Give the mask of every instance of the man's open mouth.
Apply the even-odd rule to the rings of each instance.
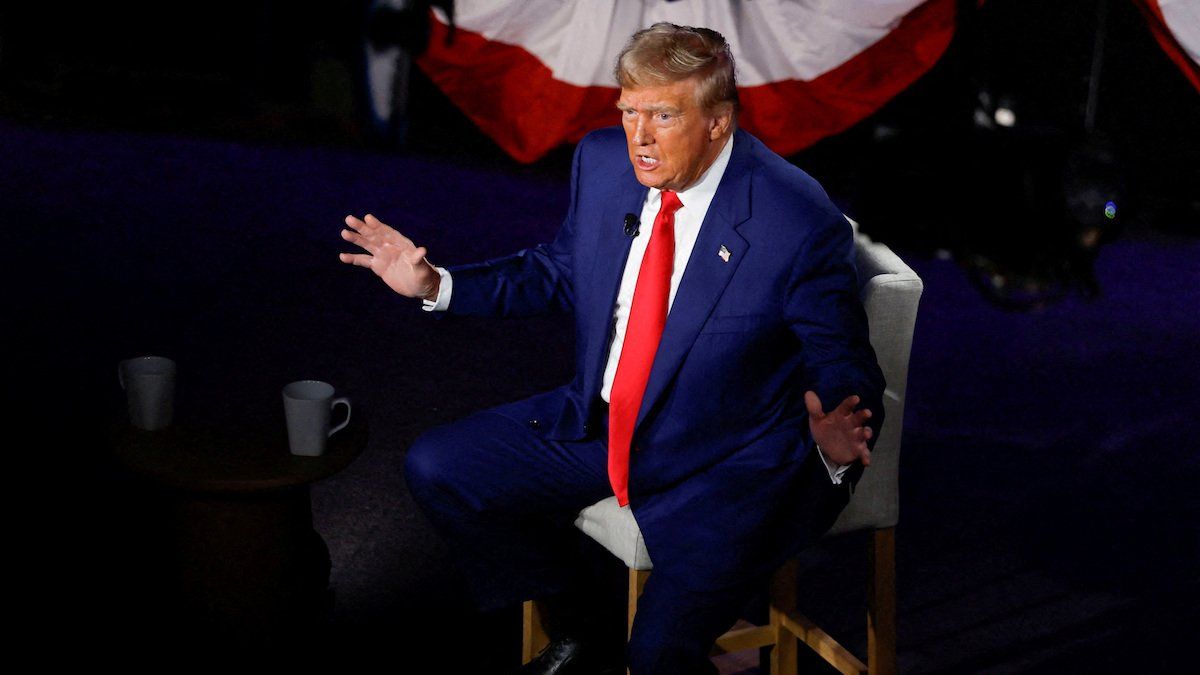
[[[659,165],[660,161],[659,159],[650,157],[645,155],[636,155],[636,163],[638,167],[647,170],[651,170]]]

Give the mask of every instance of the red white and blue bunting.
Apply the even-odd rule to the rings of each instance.
[[[1200,0],[1134,0],[1145,16],[1157,42],[1195,88],[1200,92]]]
[[[691,0],[684,2],[640,0],[457,0],[454,4],[453,31],[441,10],[434,10],[429,48],[416,62],[449,99],[516,160],[532,163],[560,144],[577,141],[590,130],[619,122],[614,106],[618,94],[612,72],[616,56],[632,33],[659,21],[714,28],[729,40],[737,63],[742,110],[738,123],[782,154],[794,153],[867,117],[925,73],[942,55],[954,32],[955,0]]]
[[[521,162],[533,162],[560,144],[575,142],[590,130],[618,122],[613,105],[618,94],[611,71],[617,54],[633,32],[659,21],[711,27],[729,39],[738,67],[742,111],[738,122],[781,154],[794,153],[867,117],[929,70],[945,51],[955,29],[955,0],[687,0],[455,0],[453,24],[441,10],[432,11],[429,50],[416,62],[439,88],[506,152]],[[1200,0],[1133,0],[1144,14],[1158,43],[1187,79],[1200,91]]]

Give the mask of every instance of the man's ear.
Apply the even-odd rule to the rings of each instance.
[[[715,141],[725,136],[731,130],[734,106],[730,103],[723,103],[718,106],[711,121],[710,132],[710,140]]]

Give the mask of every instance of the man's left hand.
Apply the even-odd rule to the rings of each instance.
[[[870,409],[854,410],[860,401],[860,397],[856,395],[849,396],[835,409],[826,415],[818,395],[811,390],[805,393],[805,401],[809,416],[811,435],[822,451],[832,462],[841,465],[849,464],[859,459],[865,467],[870,464],[870,452],[866,443],[872,436],[873,430],[865,424],[871,416]]]

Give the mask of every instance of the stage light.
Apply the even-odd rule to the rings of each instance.
[[[1117,212],[1117,208],[1115,202],[1109,200],[1105,205],[1104,209],[1104,213],[1105,217],[1111,220],[1115,219]]]
[[[1016,115],[1010,108],[1004,107],[1000,107],[995,110],[994,116],[995,122],[999,125],[1005,127],[1013,127],[1016,122]]]

